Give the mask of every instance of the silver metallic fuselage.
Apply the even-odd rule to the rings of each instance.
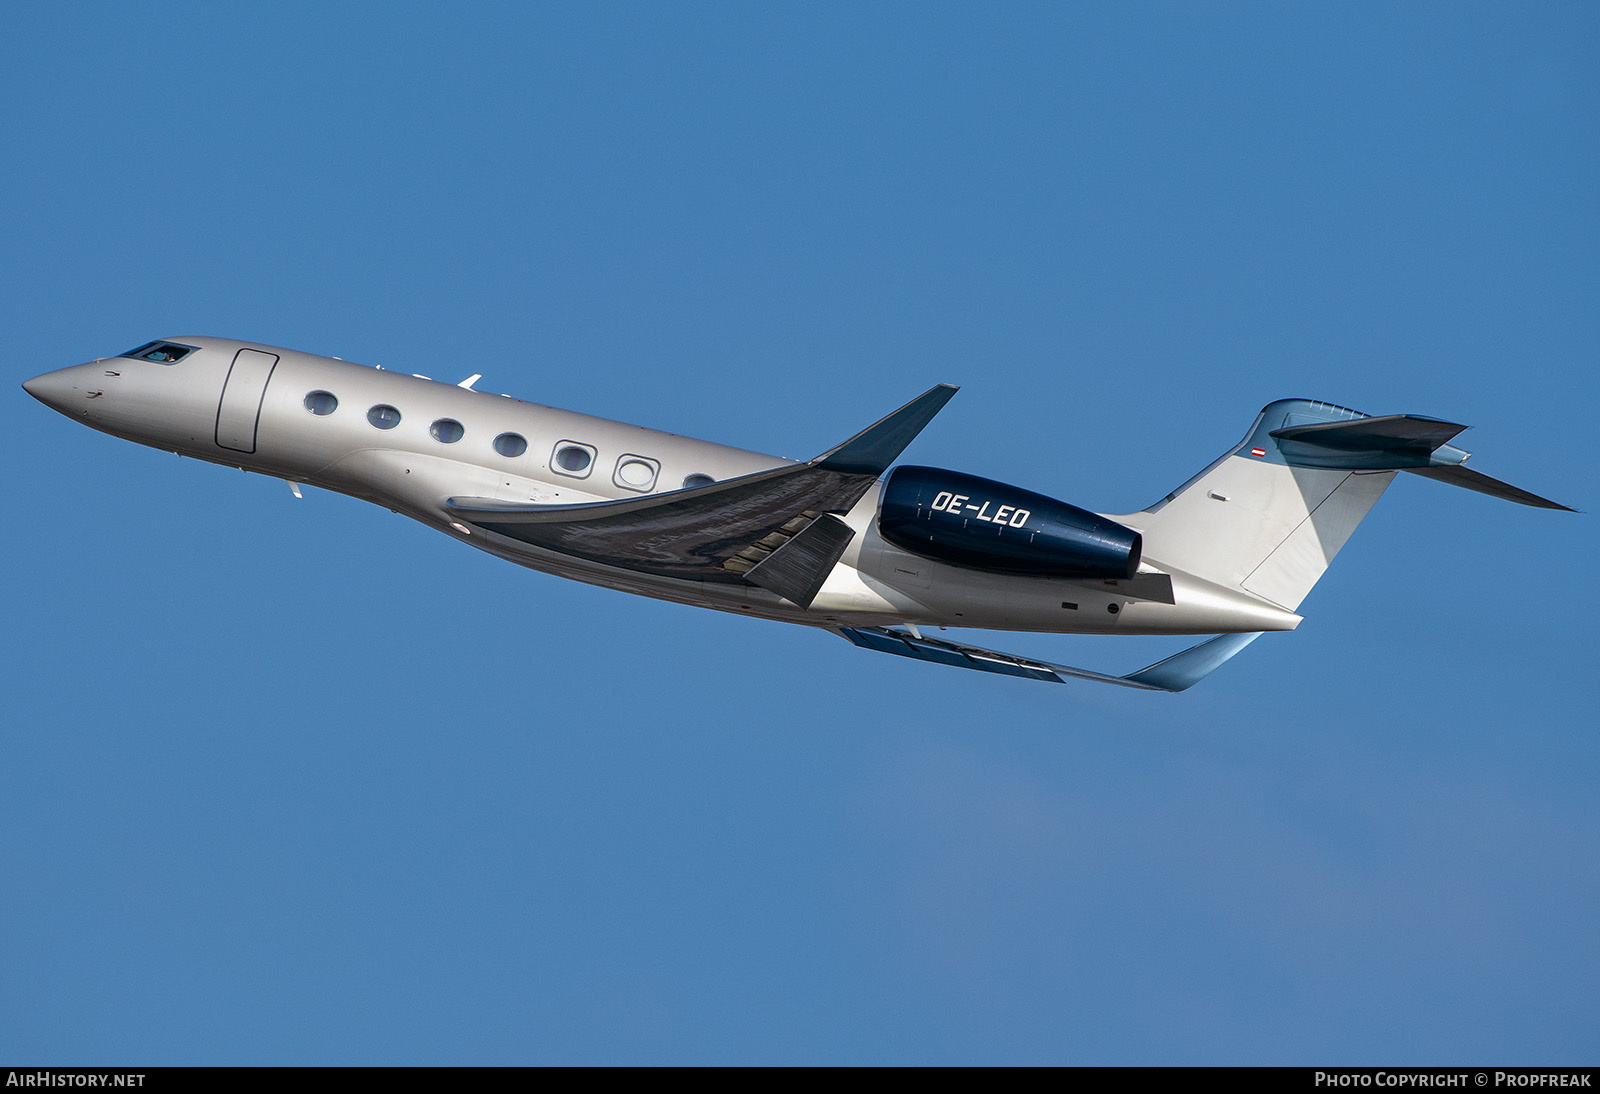
[[[464,496],[557,505],[635,498],[680,489],[691,474],[723,480],[794,463],[775,457],[482,392],[448,383],[270,346],[206,337],[172,339],[196,350],[174,364],[115,356],[37,376],[24,386],[41,401],[92,428],[152,447],[350,495],[388,507],[473,546],[530,568],[611,588],[693,605],[822,627],[872,627],[898,623],[1060,633],[1189,634],[1293,629],[1300,616],[1255,597],[1148,562],[1171,573],[1174,604],[1141,599],[1116,582],[1065,580],[992,573],[926,559],[887,543],[876,532],[880,487],[871,488],[843,519],[857,534],[809,608],[802,608],[761,587],[655,576],[578,559],[458,522],[445,509],[446,498]],[[582,476],[561,472],[552,457],[568,442],[593,450],[593,461]],[[621,465],[631,459],[659,468],[643,491],[626,483]],[[400,422],[388,430],[369,424],[368,409],[381,403],[399,409]],[[507,432],[526,438],[527,451],[510,459],[495,450],[494,439]],[[429,427],[442,418],[462,423],[464,434],[452,444],[436,439]],[[337,409],[323,416],[307,410],[307,394],[320,391],[337,397]],[[235,368],[241,351],[258,351],[259,385]],[[1138,528],[1138,514],[1115,518]]]

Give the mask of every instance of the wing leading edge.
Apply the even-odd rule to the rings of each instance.
[[[749,583],[766,587],[803,607],[809,605],[855,533],[832,515],[846,513],[958,390],[955,386],[940,384],[814,460],[691,489],[619,501],[557,506],[526,505],[481,498],[451,497],[444,506],[456,518],[519,541],[610,566],[662,576],[723,583]]]

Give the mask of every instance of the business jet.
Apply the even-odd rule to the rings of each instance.
[[[1465,467],[1469,453],[1449,443],[1465,426],[1417,414],[1371,416],[1328,403],[1291,398],[1266,405],[1241,441],[1161,501],[1134,514],[1102,515],[1013,485],[928,466],[890,466],[958,390],[942,383],[812,461],[798,462],[474,390],[478,374],[454,384],[271,346],[206,336],[148,342],[126,353],[42,374],[23,383],[27,392],[64,415],[115,437],[288,481],[297,497],[304,483],[374,502],[520,566],[640,595],[832,631],[860,647],[950,666],[1056,683],[1075,678],[1155,691],[1182,692],[1266,632],[1295,629],[1302,601],[1396,474],[1402,471],[1531,506],[1569,509]],[[1215,635],[1181,653],[1123,677],[1060,665],[924,635],[922,627],[1092,634]]]

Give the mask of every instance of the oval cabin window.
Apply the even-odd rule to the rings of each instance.
[[[619,460],[614,476],[614,481],[620,486],[639,491],[648,491],[654,484],[658,468],[655,462],[643,457],[628,455]]]
[[[554,468],[568,475],[582,476],[587,474],[593,461],[593,450],[588,447],[564,441],[556,450],[553,458]]]
[[[370,408],[366,416],[370,424],[379,429],[386,430],[396,427],[401,422],[401,415],[397,408],[386,404],[379,404]]]
[[[493,446],[496,452],[505,458],[515,458],[522,455],[527,451],[528,443],[525,438],[518,434],[509,432],[498,435],[493,442]]]
[[[306,410],[317,416],[325,416],[331,414],[337,409],[338,403],[336,396],[326,391],[319,390],[311,392],[304,397],[303,404]]]

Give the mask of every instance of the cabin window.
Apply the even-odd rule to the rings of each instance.
[[[498,435],[493,442],[494,451],[506,458],[515,458],[524,454],[528,446],[527,440],[519,434],[509,432]]]
[[[596,450],[591,446],[572,441],[562,441],[555,448],[552,463],[553,469],[561,473],[577,477],[587,477],[591,470]]]
[[[451,444],[460,440],[464,435],[464,427],[459,421],[447,418],[442,418],[433,422],[430,428],[430,433],[435,439],[444,444]]]
[[[636,491],[649,491],[654,485],[659,469],[658,461],[642,456],[628,454],[619,458],[614,474],[614,484]]]
[[[337,409],[338,403],[336,396],[329,392],[319,390],[308,393],[303,400],[304,407],[313,414],[319,416],[325,416],[331,414]]]
[[[692,489],[713,484],[716,480],[711,476],[701,473],[694,473],[689,475],[683,480],[682,487],[685,489]]]
[[[118,356],[149,361],[165,364],[177,363],[193,351],[196,348],[163,341],[156,341],[147,343]]]
[[[367,414],[367,419],[374,427],[384,430],[392,429],[400,423],[401,415],[397,408],[386,404],[377,404],[370,408]]]

